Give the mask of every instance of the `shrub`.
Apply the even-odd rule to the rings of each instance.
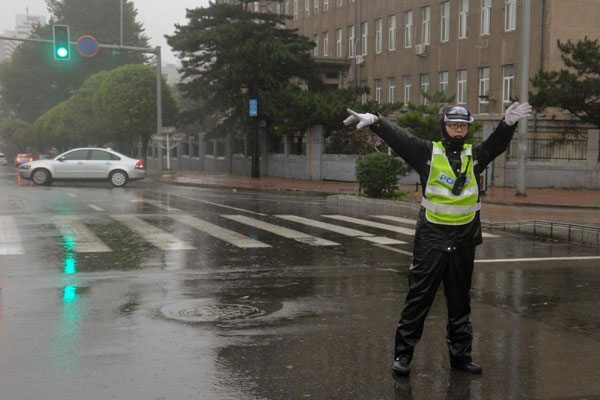
[[[408,171],[408,167],[398,159],[390,155],[383,153],[372,153],[358,160],[356,168],[356,178],[362,190],[370,197],[374,197],[378,198],[391,195],[397,187],[398,175],[405,175]]]

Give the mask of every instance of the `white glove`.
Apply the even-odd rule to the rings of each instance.
[[[532,111],[532,107],[529,103],[525,103],[519,104],[519,102],[515,102],[506,110],[505,115],[505,123],[511,126],[515,124],[522,118],[531,116]]]
[[[347,109],[348,113],[352,114],[342,122],[347,126],[348,126],[357,121],[358,121],[357,128],[358,129],[369,126],[378,121],[378,117],[372,114],[368,113],[360,114],[362,113],[357,113],[351,110],[352,109]]]

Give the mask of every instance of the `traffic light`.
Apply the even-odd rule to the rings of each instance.
[[[55,60],[70,60],[70,43],[69,26],[65,25],[53,25],[54,56]]]

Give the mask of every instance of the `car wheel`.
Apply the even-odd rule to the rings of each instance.
[[[34,170],[31,176],[32,181],[37,185],[45,185],[49,184],[51,180],[51,176],[48,170],[44,169],[37,169],[35,170]]]
[[[120,170],[117,170],[110,173],[109,179],[112,185],[116,187],[121,187],[125,186],[128,180],[128,176],[125,172]]]

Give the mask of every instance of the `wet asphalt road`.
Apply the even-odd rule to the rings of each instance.
[[[182,187],[147,181],[132,183],[123,189],[114,189],[107,183],[58,183],[48,187],[33,187],[27,182],[19,182],[11,168],[0,170],[0,355],[0,399],[371,399],[600,399],[600,311],[599,250],[533,240],[508,234],[486,239],[478,251],[473,290],[474,359],[485,367],[481,378],[450,371],[445,346],[445,305],[441,289],[426,323],[424,336],[417,348],[410,378],[394,378],[391,373],[393,333],[406,294],[412,235],[325,217],[339,212],[326,207],[324,198]],[[301,217],[371,234],[358,237],[284,219],[277,215]],[[376,244],[367,238],[393,239],[406,243]],[[394,224],[411,229],[410,222]],[[353,216],[375,222],[371,216]]]

